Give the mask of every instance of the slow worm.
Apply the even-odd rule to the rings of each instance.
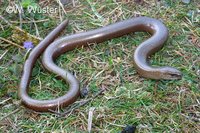
[[[22,77],[19,89],[19,96],[21,97],[23,104],[27,107],[32,109],[36,111],[49,111],[49,109],[55,109],[60,106],[66,106],[76,101],[80,93],[79,86],[79,81],[68,71],[56,65],[54,61],[57,57],[66,52],[83,46],[86,46],[90,43],[99,43],[134,32],[141,32],[141,31],[150,33],[152,36],[137,47],[133,55],[133,63],[137,72],[143,77],[154,79],[167,79],[172,80],[177,79],[181,79],[182,76],[180,71],[172,67],[167,66],[161,67],[152,67],[147,61],[148,56],[149,56],[161,49],[168,37],[168,31],[164,24],[160,21],[152,18],[146,17],[136,17],[138,18],[133,18],[112,24],[104,27],[89,31],[85,32],[62,37],[54,41],[54,40],[59,34],[67,25],[69,21],[64,21],[58,26],[42,41],[32,50],[28,58],[25,63]],[[54,73],[66,81],[69,85],[69,91],[63,96],[50,100],[38,100],[31,98],[28,94],[28,90],[30,79],[31,73],[34,65],[37,59],[44,51],[44,53],[42,61],[45,68],[49,71]]]

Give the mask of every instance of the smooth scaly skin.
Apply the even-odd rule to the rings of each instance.
[[[76,79],[72,74],[65,71],[65,72],[58,75],[62,77],[62,78],[66,80],[66,82],[69,82],[70,86],[69,92],[65,95],[61,97],[57,98],[53,100],[35,100],[28,96],[28,89],[30,80],[31,72],[32,74],[32,69],[38,57],[39,57],[49,44],[51,44],[54,40],[67,25],[68,23],[67,19],[66,21],[63,22],[57,27],[42,41],[32,50],[29,56],[24,65],[23,73],[20,84],[19,91],[19,96],[21,97],[22,101],[23,104],[29,108],[30,108],[36,111],[47,111],[50,109],[54,109],[59,106],[66,105],[73,103],[78,97],[80,93],[79,88],[79,83]],[[68,76],[65,75],[67,74]]]
[[[166,27],[158,20],[146,17],[138,17],[119,22],[97,29],[82,33],[66,36],[55,41],[50,45],[49,44],[53,41],[46,42],[46,40],[52,40],[52,38],[55,38],[54,35],[48,35],[31,53],[29,57],[24,66],[24,74],[23,74],[20,86],[20,92],[19,94],[22,99],[22,102],[28,107],[36,111],[47,111],[50,109],[54,109],[61,105],[66,106],[70,104],[76,100],[79,94],[79,83],[76,79],[71,73],[66,70],[61,68],[54,63],[54,61],[57,57],[66,52],[83,46],[87,46],[89,43],[99,43],[107,40],[125,35],[134,32],[143,31],[151,33],[152,37],[148,39],[139,45],[135,51],[133,58],[135,68],[140,75],[147,78],[156,79],[181,79],[181,72],[174,68],[170,67],[154,67],[150,66],[147,62],[147,57],[152,54],[161,49],[168,36],[168,31]],[[35,62],[35,61],[45,48],[46,48],[43,58],[43,64],[45,68],[61,77],[66,80],[69,84],[70,88],[67,94],[56,99],[52,100],[34,100],[28,96],[27,92],[31,71]],[[57,28],[61,27],[63,23],[57,27]],[[44,44],[49,46],[45,46],[42,48]],[[63,30],[63,27],[58,30]],[[55,31],[52,32],[55,33]]]

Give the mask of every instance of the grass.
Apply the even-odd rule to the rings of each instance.
[[[29,110],[21,105],[17,93],[23,66],[25,50],[21,50],[14,46],[10,46],[6,43],[0,40],[0,55],[4,55],[0,61],[0,108],[0,132],[87,132],[87,124],[89,109],[95,107],[92,124],[92,132],[120,132],[125,125],[137,124],[137,132],[200,132],[200,83],[200,51],[199,4],[198,0],[194,0],[189,4],[185,4],[179,1],[163,0],[156,2],[152,0],[146,1],[142,4],[136,2],[132,2],[105,0],[100,1],[84,0],[75,1],[75,8],[71,4],[65,5],[66,15],[63,15],[62,9],[58,12],[62,15],[54,14],[30,14],[26,12],[23,17],[24,22],[30,19],[39,20],[49,19],[49,21],[41,22],[36,23],[37,29],[33,24],[27,23],[23,24],[22,28],[31,34],[35,35],[38,30],[42,39],[60,22],[60,18],[66,18],[70,19],[69,27],[65,30],[65,34],[73,34],[77,32],[85,31],[113,23],[139,15],[148,16],[162,20],[168,28],[170,32],[170,36],[163,49],[152,56],[150,62],[156,66],[162,66],[169,65],[178,68],[183,74],[183,79],[173,81],[145,79],[139,76],[134,69],[132,62],[132,54],[137,46],[149,36],[147,33],[137,33],[110,40],[97,45],[93,45],[86,48],[77,49],[64,54],[57,60],[57,64],[62,67],[74,72],[81,83],[81,88],[87,86],[89,90],[88,98],[97,93],[100,88],[106,88],[104,95],[100,95],[95,99],[64,117],[59,118],[55,114],[45,113],[37,113]],[[66,93],[68,86],[64,83],[56,78],[54,74],[48,73],[42,66],[39,60],[34,68],[30,88],[30,95],[35,98],[40,99],[48,99],[60,96]],[[18,26],[19,19],[18,14],[9,14],[5,12],[8,2],[3,2],[0,9],[1,15]],[[12,29],[7,26],[1,21],[1,29],[0,36],[12,41],[10,36]],[[50,7],[60,7],[55,1],[45,2]],[[18,110],[13,113],[17,108]]]

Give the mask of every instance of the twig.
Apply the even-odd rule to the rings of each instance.
[[[104,19],[98,12],[92,4],[90,0],[86,0],[87,2],[90,6],[94,14],[98,19],[99,20],[102,22],[104,21]]]
[[[8,21],[2,16],[0,16],[1,19],[10,26],[12,27],[12,24]]]
[[[4,28],[2,24],[0,23],[1,28],[4,32]]]
[[[6,115],[2,118],[1,118],[0,122],[1,121],[13,114],[18,113],[16,112],[20,111],[21,107],[18,108],[12,112]]]
[[[23,49],[25,48],[15,43],[4,38],[0,37],[0,41],[1,40],[10,44],[18,47],[22,49]]]
[[[35,24],[35,20],[33,18],[34,27],[35,25],[36,35],[38,37],[40,37],[39,31],[36,23]]]
[[[20,26],[19,26],[22,30],[22,15],[23,9],[22,8],[18,8],[19,10],[19,14]],[[22,7],[20,4],[18,5],[21,7]],[[16,6],[18,6],[17,4]]]
[[[76,1],[72,0],[73,7],[77,6],[75,4],[75,2]]]
[[[61,4],[60,0],[57,0],[57,2],[62,9],[65,15],[67,15],[67,14],[62,3]]]
[[[42,38],[34,36],[35,35],[31,35],[31,34],[26,32],[20,28],[15,26],[16,27],[12,27],[15,29],[20,32],[27,34],[27,36],[28,36],[32,38],[36,39],[40,41],[43,40]]]
[[[42,41],[40,40],[42,40],[42,38],[37,37],[26,32],[20,28],[16,26],[14,26],[7,20],[2,16],[0,14],[0,18],[8,25],[13,29],[19,32],[23,32],[21,33],[25,34],[30,37],[36,40]],[[10,41],[4,40],[5,41],[13,45],[17,46],[23,49],[24,49],[22,46],[14,44],[14,43]],[[2,38],[1,37],[1,39],[2,39]],[[3,39],[4,39],[4,38],[3,37]],[[10,42],[11,42],[12,43],[10,43]]]
[[[188,119],[193,121],[196,122],[200,122],[200,118],[191,117],[181,113],[181,115]]]
[[[4,57],[9,50],[7,50],[0,56],[0,60]],[[1,101],[0,103],[1,105]]]
[[[49,21],[49,19],[46,19],[42,20],[34,20],[35,23],[45,22]],[[22,24],[32,23],[32,20],[28,21],[23,21],[21,22]],[[10,21],[11,23],[15,23],[16,24],[20,23],[20,22],[16,21]]]
[[[12,99],[10,98],[7,99],[0,102],[0,105],[2,105],[8,101]]]
[[[58,112],[53,110],[49,110],[49,111],[58,115],[62,117],[63,117],[74,110],[80,108],[80,107],[85,105],[96,98],[97,98],[97,96],[101,94],[103,91],[104,93],[104,89],[101,89],[99,92],[90,98],[82,102],[76,106],[71,108],[65,112],[61,113]]]
[[[88,121],[88,132],[91,133],[92,127],[92,123],[93,113],[95,109],[95,107],[91,107],[89,110]]]

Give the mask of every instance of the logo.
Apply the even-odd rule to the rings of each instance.
[[[17,14],[15,13],[21,13],[22,9],[22,7],[20,6],[14,5],[16,6],[9,6],[6,8],[6,12],[10,14],[13,13]]]
[[[10,14],[15,13],[13,14],[21,13],[22,11],[22,10],[27,12],[30,13],[40,13],[47,14],[45,13],[50,14],[54,14],[58,12],[58,8],[54,8],[50,7],[46,6],[48,7],[41,8],[37,6],[31,6],[31,5],[24,9],[22,8],[24,7],[20,6],[14,5],[16,6],[9,6],[6,8],[6,12]]]
[[[28,6],[27,9],[29,13],[41,13],[45,14],[46,13],[50,14],[54,14],[59,10],[57,8],[53,8],[46,6],[48,7],[41,8],[37,6]]]

